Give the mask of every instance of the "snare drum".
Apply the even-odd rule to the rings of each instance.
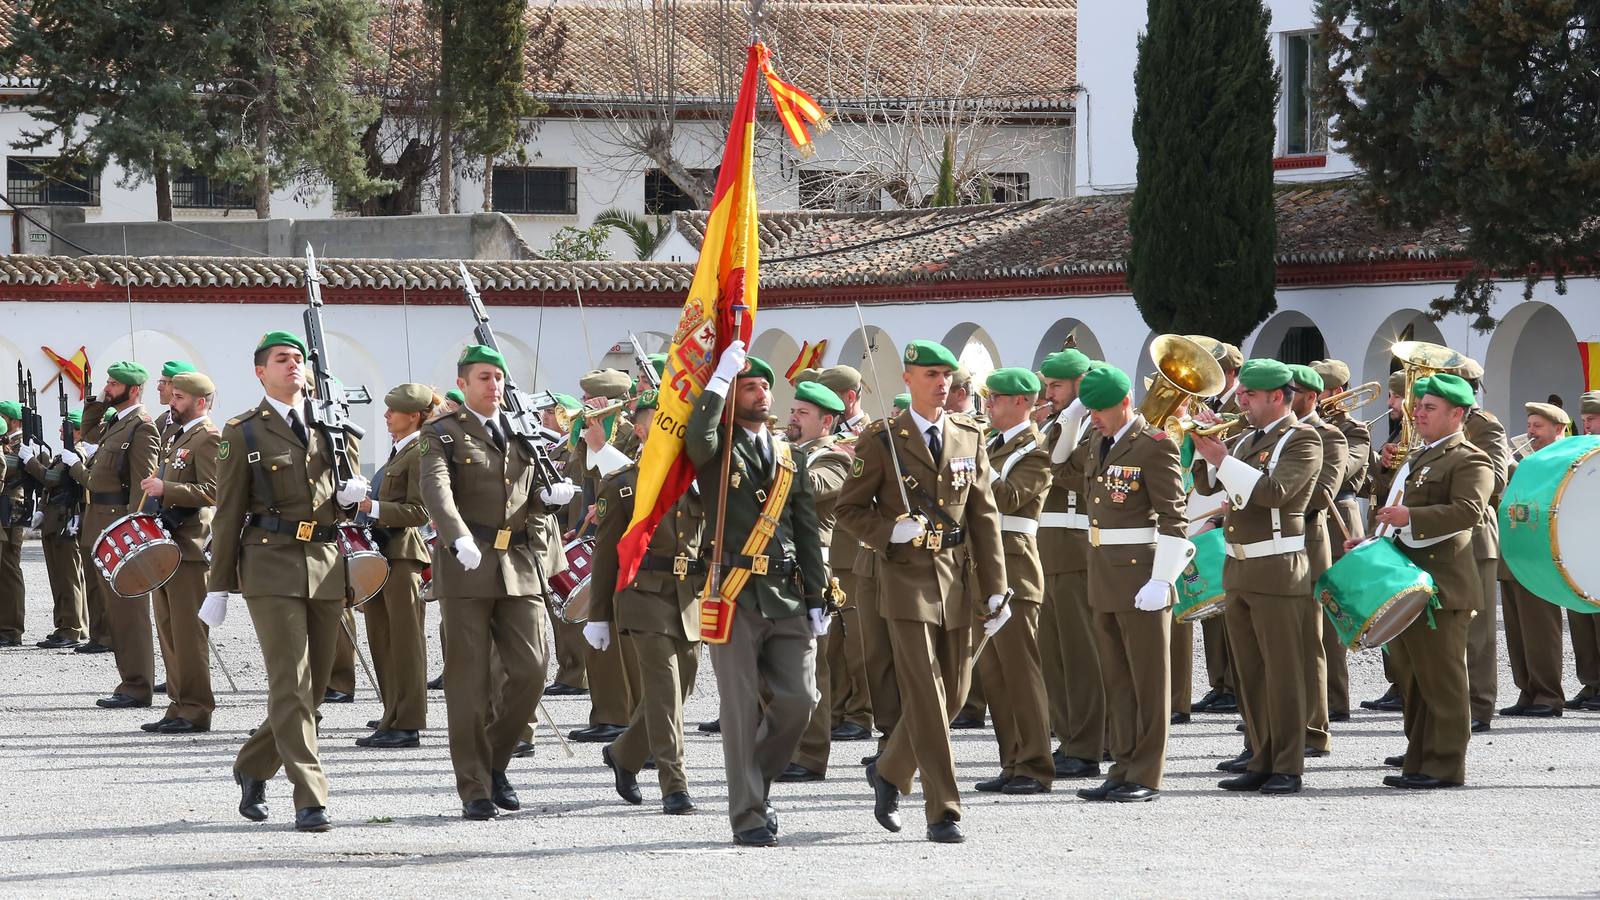
[[[175,574],[181,562],[181,551],[167,530],[154,515],[130,514],[117,519],[101,532],[94,545],[94,564],[118,596],[133,598],[145,595],[160,587]]]
[[[436,599],[434,595],[432,581],[432,566],[431,561],[421,569],[419,595],[424,602],[430,602]],[[430,521],[419,527],[419,532],[428,549],[430,559],[438,552],[437,545],[437,530]]]
[[[1589,517],[1600,505],[1600,436],[1578,436],[1561,439],[1521,460],[1505,490],[1498,512],[1502,557],[1517,581],[1531,592],[1549,602],[1582,613],[1600,612],[1600,554],[1590,553],[1594,546]]]
[[[553,595],[552,606],[557,616],[568,624],[581,624],[587,621],[590,610],[590,583],[592,575],[593,538],[580,538],[565,544],[563,551],[567,564],[566,570],[548,577]]]
[[[1175,621],[1182,623],[1196,622],[1224,613],[1226,605],[1223,583],[1223,570],[1226,557],[1224,530],[1218,527],[1190,538],[1197,552],[1174,585],[1179,599],[1172,609]]]
[[[345,559],[352,604],[359,605],[376,596],[386,582],[389,571],[388,562],[378,550],[370,533],[365,527],[352,524],[340,524],[335,541],[341,556]]]
[[[1412,562],[1388,539],[1372,538],[1350,550],[1318,580],[1313,593],[1345,647],[1353,652],[1378,647],[1397,637],[1422,613],[1436,592],[1432,576]]]

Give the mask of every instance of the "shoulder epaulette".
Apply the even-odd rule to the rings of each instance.
[[[880,433],[888,427],[888,419],[878,419],[867,424],[863,430],[863,435]]]
[[[981,424],[976,418],[964,413],[950,413],[949,417],[952,423],[963,427],[975,432],[981,433],[987,428],[987,424]]]
[[[227,425],[232,426],[236,426],[258,414],[259,408],[252,408],[227,420]]]

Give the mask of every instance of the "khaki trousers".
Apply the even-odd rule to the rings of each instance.
[[[20,640],[24,632],[26,604],[26,592],[21,570],[21,560],[23,529],[19,527],[4,530],[4,540],[0,542],[0,640]]]
[[[83,562],[80,548],[75,537],[61,538],[47,537],[41,540],[53,599],[54,635],[81,641],[88,635]]]
[[[116,595],[104,577],[97,572],[91,580],[91,589],[101,594],[120,681],[114,691],[141,701],[152,700],[155,662],[152,631],[150,594],[127,598]]]
[[[343,609],[343,600],[317,600],[295,597],[245,595],[245,599],[261,646],[268,684],[267,719],[242,745],[234,766],[238,772],[255,779],[270,780],[281,767],[293,785],[295,809],[327,806],[327,779],[319,760],[316,717],[331,672]]]
[[[1497,586],[1498,561],[1493,559],[1479,559],[1477,563],[1481,586],[1480,602],[1474,607],[1476,614],[1469,622],[1467,634],[1467,675],[1471,706],[1471,718],[1485,722],[1491,721],[1496,712],[1498,689],[1498,619]]]
[[[1427,615],[1420,616],[1402,634],[1388,645],[1404,707],[1403,721],[1407,742],[1403,771],[1407,774],[1418,773],[1449,782],[1464,783],[1466,750],[1471,736],[1466,657],[1470,610],[1435,610],[1433,614],[1437,629],[1430,629]]]
[[[839,627],[836,621],[829,630],[829,634],[817,640],[817,646],[814,658],[814,675],[818,696],[818,701],[796,747],[792,762],[812,771],[826,775],[831,748],[832,710],[832,673],[835,668],[843,668],[843,661],[830,660],[827,637]]]
[[[1095,611],[1093,618],[1108,701],[1108,744],[1114,762],[1107,776],[1107,780],[1131,783],[1154,789],[1161,788],[1170,726],[1170,641],[1172,617],[1169,611],[1153,612],[1135,610],[1110,612]]]
[[[359,607],[365,614],[369,646],[384,709],[378,728],[382,730],[420,730],[426,727],[427,699],[426,695],[427,665],[424,631],[424,605],[419,596],[421,563],[409,560],[390,560],[389,576],[380,594]]]
[[[1045,600],[1040,611],[1040,654],[1051,724],[1063,755],[1098,762],[1105,748],[1106,702],[1099,658],[1099,646],[1087,597],[1087,571],[1045,575]]]
[[[1320,624],[1324,656],[1326,660],[1327,686],[1325,700],[1329,715],[1347,716],[1350,710],[1348,664],[1348,652],[1339,638],[1337,632],[1326,620],[1326,616],[1319,609],[1315,614],[1322,619]]]
[[[1169,693],[1172,712],[1187,714],[1192,712],[1193,677],[1192,666],[1194,632],[1193,622],[1178,622],[1174,620],[1171,625],[1169,647],[1170,687]]]
[[[1330,750],[1328,686],[1329,676],[1324,634],[1326,617],[1319,605],[1313,602],[1312,608],[1302,621],[1302,646],[1306,713],[1305,745],[1323,751]],[[1308,526],[1307,552],[1310,568],[1310,580],[1314,584],[1332,564],[1332,555],[1328,537],[1329,524],[1325,520],[1325,514],[1320,514]]]
[[[1568,609],[1566,614],[1573,651],[1576,673],[1582,687],[1578,697],[1586,699],[1600,694],[1600,614],[1579,613]]]
[[[611,746],[612,759],[618,766],[635,773],[639,772],[648,756],[653,755],[662,796],[689,789],[684,764],[683,706],[693,687],[698,665],[698,644],[661,634],[630,632],[639,663],[641,676],[641,696],[626,730]]]
[[[920,773],[928,824],[939,822],[947,813],[959,820],[961,811],[948,724],[959,708],[970,678],[973,627],[948,628],[933,624],[897,619],[887,620],[901,704],[901,717],[876,763],[878,773],[903,794],[910,793],[914,776]]]
[[[555,614],[553,607],[547,599],[547,607],[554,637],[556,671],[554,675],[554,682],[576,688],[588,688],[585,651],[587,644],[582,635],[583,624],[568,623]]]
[[[852,575],[853,584],[857,588],[858,638],[863,659],[873,721],[880,733],[878,745],[881,752],[901,716],[901,702],[887,620],[879,614],[878,593],[880,582],[874,577]]]
[[[177,571],[153,596],[156,627],[161,643],[169,702],[164,719],[183,718],[203,728],[209,728],[216,705],[210,677],[209,664],[208,626],[197,617],[205,595],[206,562],[199,560],[182,562]]]
[[[104,581],[93,561],[92,551],[79,544],[79,549],[90,642],[110,647],[113,642],[110,625],[105,603],[105,595],[110,592],[97,589],[97,582]]]
[[[1237,694],[1237,674],[1234,667],[1230,650],[1230,635],[1222,616],[1212,616],[1201,623],[1202,637],[1204,644],[1209,689],[1224,693]]]
[[[719,692],[722,744],[729,797],[728,802],[729,820],[734,834],[766,826],[766,803],[772,783],[790,761],[818,702],[815,671],[816,644],[805,615],[773,620],[740,605],[733,619],[729,642],[709,648]],[[760,706],[763,686],[770,697],[765,710]]]
[[[1045,693],[1038,637],[1040,603],[1013,602],[1012,618],[989,641],[976,664],[992,691],[991,710],[1002,775],[1031,777],[1048,786],[1054,778],[1048,705]]]
[[[1309,597],[1265,595],[1230,591],[1223,617],[1227,627],[1229,653],[1237,676],[1236,689],[1250,747],[1255,751],[1249,766],[1251,772],[1292,775],[1301,775],[1304,767],[1304,743],[1307,723],[1304,650],[1305,618],[1319,613]]]
[[[859,634],[861,620],[857,608],[853,604],[841,611],[836,622],[825,638],[830,663],[829,671],[832,725],[850,722],[870,731],[873,726],[873,714],[865,661]],[[840,579],[846,585],[846,592],[858,589],[854,576],[847,574]],[[865,579],[870,585],[873,579]]]
[[[1502,581],[1502,602],[1505,636],[1510,666],[1519,695],[1515,705],[1532,705],[1543,704],[1561,708],[1565,700],[1562,683],[1562,608],[1533,594],[1514,581]]]
[[[348,635],[341,626],[336,646],[334,662],[330,675],[328,689],[354,695],[356,690],[355,667],[355,648],[350,639],[350,634],[357,634],[355,619],[352,611],[347,609],[344,614],[346,623],[351,627]]]
[[[591,706],[589,721],[591,725],[611,725],[622,727],[631,721],[634,709],[639,700],[640,684],[639,664],[630,635],[618,634],[606,652],[597,651],[585,642],[584,651]]]
[[[531,721],[544,687],[548,664],[547,627],[543,602],[537,597],[509,596],[488,598],[441,598],[443,629],[451,649],[445,663],[444,679],[449,745],[458,794],[463,803],[491,797],[493,773],[505,771],[516,745]],[[492,659],[497,657],[507,676],[495,692]]]

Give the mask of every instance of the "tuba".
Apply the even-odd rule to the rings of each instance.
[[[1184,403],[1195,398],[1208,398],[1222,391],[1225,379],[1221,367],[1210,351],[1192,339],[1177,334],[1165,334],[1154,338],[1149,353],[1157,368],[1139,410],[1149,424],[1166,423],[1177,418],[1177,412]]]
[[[1402,364],[1406,375],[1405,388],[1402,400],[1401,432],[1391,459],[1396,469],[1406,457],[1420,445],[1413,418],[1413,386],[1422,378],[1452,370],[1462,365],[1466,359],[1461,354],[1445,346],[1421,341],[1401,341],[1392,345],[1391,352]]]

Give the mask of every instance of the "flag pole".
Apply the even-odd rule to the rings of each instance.
[[[730,478],[732,447],[734,433],[737,375],[735,376],[724,411],[724,429],[719,483],[717,517],[712,556],[706,587],[706,599],[714,598],[719,594],[721,582],[728,486]],[[732,304],[734,340],[739,340],[742,333],[742,318],[747,308],[741,301]]]

